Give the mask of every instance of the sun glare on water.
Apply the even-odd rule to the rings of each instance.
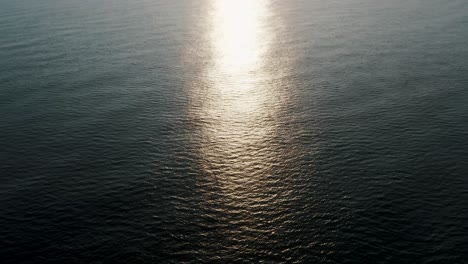
[[[215,1],[213,7],[215,11],[213,25],[215,25],[213,32],[213,39],[217,61],[217,67],[226,73],[234,74],[252,70],[259,66],[262,54],[266,51],[266,33],[263,27],[263,20],[267,12],[264,1],[240,0],[225,0],[221,1]]]
[[[201,28],[203,35],[199,36],[195,59],[200,59],[194,64],[200,66],[200,74],[190,86],[192,107],[190,108],[193,122],[196,126],[197,162],[201,172],[198,179],[200,186],[209,186],[210,190],[203,199],[201,206],[209,210],[219,205],[222,210],[222,219],[228,225],[238,217],[242,216],[243,225],[246,229],[258,227],[261,221],[253,215],[263,212],[274,212],[281,214],[282,209],[276,205],[282,201],[271,197],[271,186],[275,185],[277,165],[282,156],[294,153],[294,149],[289,149],[287,154],[283,150],[278,128],[282,122],[282,111],[287,101],[280,72],[287,71],[287,62],[275,52],[281,25],[270,0],[207,0],[207,14]],[[247,243],[249,239],[230,232],[222,234],[229,240]],[[269,220],[281,225],[282,218]],[[287,190],[287,184],[279,187]],[[274,67],[281,64],[280,69]]]
[[[219,101],[213,101],[214,110],[220,115],[231,118],[241,115],[245,121],[261,113],[260,108],[265,99],[258,98],[264,91],[260,82],[266,73],[264,69],[265,62],[271,41],[271,37],[266,27],[268,11],[267,1],[260,0],[256,1],[246,0],[222,0],[212,2],[212,10],[210,39],[212,48],[212,66],[208,71],[209,78],[214,85],[214,91]]]
[[[198,104],[195,118],[202,121],[201,133],[204,143],[200,148],[201,162],[206,173],[214,176],[223,178],[225,191],[225,195],[238,196],[235,181],[250,181],[258,183],[259,178],[252,174],[252,164],[257,164],[258,175],[264,174],[269,167],[267,160],[263,160],[260,156],[266,156],[265,151],[275,152],[270,143],[275,134],[277,107],[271,107],[281,105],[278,85],[273,83],[275,72],[271,70],[270,63],[274,58],[271,53],[275,37],[272,28],[270,1],[266,0],[211,0],[209,5],[207,21],[205,29],[206,36],[203,48],[210,47],[206,50],[208,59],[204,64],[202,84],[196,86],[194,92]]]

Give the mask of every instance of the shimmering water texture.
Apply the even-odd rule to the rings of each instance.
[[[468,263],[468,2],[464,0],[348,0],[344,1],[294,0],[0,0],[0,263],[261,263]]]

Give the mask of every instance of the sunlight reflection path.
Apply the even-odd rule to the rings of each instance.
[[[260,243],[270,243],[278,227],[283,226],[287,218],[287,197],[292,192],[286,175],[282,171],[288,170],[292,171],[288,164],[295,156],[295,147],[287,143],[292,137],[282,135],[280,130],[284,128],[284,120],[282,116],[288,103],[288,97],[285,93],[283,76],[288,70],[286,56],[276,53],[278,42],[278,21],[274,14],[270,0],[208,0],[207,19],[202,25],[205,35],[199,37],[199,44],[193,54],[199,60],[189,61],[200,67],[197,80],[191,83],[191,116],[197,129],[198,162],[202,174],[198,180],[203,202],[201,211],[213,213],[205,217],[217,220],[224,238],[235,244],[255,240]],[[266,241],[257,241],[261,236]]]

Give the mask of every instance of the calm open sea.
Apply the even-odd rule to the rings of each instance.
[[[0,0],[0,263],[128,263],[229,262],[346,263],[468,263],[468,1],[462,0],[99,0]]]

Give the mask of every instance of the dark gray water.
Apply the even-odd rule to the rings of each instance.
[[[467,0],[349,0],[343,1],[295,0],[0,0],[0,263],[160,263],[193,262],[400,263],[468,263],[468,4]]]

